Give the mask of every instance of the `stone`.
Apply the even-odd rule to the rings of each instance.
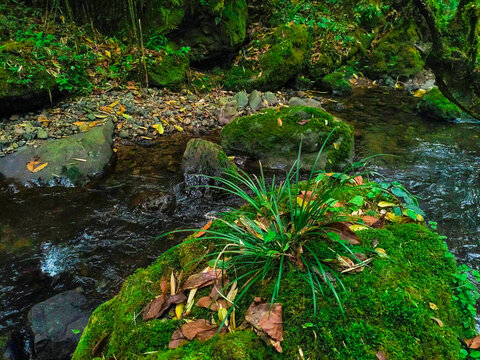
[[[321,109],[323,109],[321,102],[320,102],[317,100],[309,98],[302,99],[304,100],[305,106]]]
[[[271,92],[265,92],[264,95],[265,100],[267,101],[268,105],[273,106],[271,105],[276,105],[278,102],[278,100],[275,94]]]
[[[33,306],[28,313],[28,319],[34,338],[34,347],[38,360],[60,360],[69,359],[72,355],[84,329],[87,325],[90,314],[87,301],[85,297],[80,290],[71,290],[59,294]]]
[[[239,91],[241,92],[237,92],[233,97],[232,100],[235,100],[237,103],[237,108],[238,110],[242,110],[248,105],[248,101],[249,102],[247,93],[244,91]]]
[[[158,190],[147,190],[138,193],[131,199],[130,204],[133,208],[137,208],[143,211],[150,213],[161,213],[171,215],[175,211],[176,205],[176,199],[174,194],[172,194]]]
[[[335,129],[317,164],[317,169],[332,168],[342,168],[352,158],[354,141],[352,126],[326,112],[319,109],[308,107],[296,106],[277,109],[270,108],[256,114],[237,118],[223,128],[221,135],[221,144],[224,150],[228,155],[245,156],[255,160],[260,160],[264,167],[275,169],[285,169],[293,165],[296,161],[301,139],[302,141],[301,166],[307,169],[311,169],[319,151],[330,132]],[[282,126],[278,122],[279,117],[282,121]]]
[[[37,138],[40,139],[44,140],[49,138],[47,131],[41,128],[37,130]]]
[[[249,96],[249,105],[252,110],[253,111],[257,111],[262,105],[262,99],[261,94],[259,91],[255,90],[253,90]]]
[[[218,116],[219,124],[221,125],[225,125],[232,121],[237,113],[237,106],[238,108],[237,101],[233,100],[224,105],[220,110],[219,117]]]
[[[305,102],[301,98],[297,97],[291,97],[289,101],[289,106],[293,107],[294,106],[305,106]]]
[[[92,180],[104,176],[113,163],[114,153],[112,148],[114,124],[109,120],[104,125],[95,127],[88,131],[58,140],[49,140],[44,142],[37,148],[25,147],[0,159],[0,176],[23,185],[60,186],[84,185]],[[35,160],[43,164],[48,163],[44,168],[37,172],[30,172],[25,165]]]
[[[129,134],[127,130],[121,130],[119,133],[119,137],[123,139],[129,138]]]

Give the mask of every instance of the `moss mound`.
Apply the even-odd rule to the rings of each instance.
[[[318,298],[316,319],[313,315],[311,292],[298,271],[290,271],[283,279],[279,301],[283,304],[284,333],[283,354],[278,354],[251,332],[246,330],[216,337],[203,343],[193,342],[174,350],[167,349],[171,334],[183,323],[173,319],[152,320],[144,323],[139,315],[144,307],[160,292],[160,278],[174,269],[184,269],[187,275],[195,271],[193,266],[185,266],[193,258],[201,258],[211,247],[210,239],[192,243],[186,242],[179,247],[162,255],[152,266],[139,270],[126,281],[118,295],[95,310],[76,350],[72,360],[85,360],[94,358],[92,351],[103,337],[110,335],[103,350],[95,354],[106,358],[139,359],[297,359],[300,347],[306,359],[376,359],[376,352],[381,351],[390,359],[458,359],[461,345],[457,338],[470,337],[474,322],[473,317],[460,309],[455,299],[455,281],[458,271],[453,257],[447,250],[442,238],[419,224],[401,224],[378,230],[365,230],[359,233],[364,245],[377,240],[388,256],[377,258],[363,272],[353,275],[340,275],[346,289],[341,295],[345,315],[342,314],[334,298],[327,296]],[[263,289],[256,289],[241,302],[238,314],[243,313],[254,295],[265,295],[271,290],[268,285]],[[202,317],[207,314],[197,310],[192,316]],[[432,317],[441,320],[443,326],[439,326]],[[325,251],[319,242],[318,253]],[[212,228],[220,226],[217,221]]]
[[[321,86],[326,90],[330,91],[332,94],[337,95],[345,96],[350,95],[353,91],[351,84],[347,80],[345,74],[342,72],[334,72],[334,73],[327,75],[323,78],[321,82]]]
[[[457,119],[462,117],[467,116],[456,104],[452,103],[449,99],[444,96],[438,88],[433,88],[424,95],[418,105],[418,109],[420,113],[430,118],[435,120],[448,121],[453,121]]]
[[[413,25],[405,29],[401,24],[396,29],[391,31],[388,35],[384,37],[372,51],[370,56],[366,59],[367,63],[365,67],[365,71],[371,78],[377,78],[386,75],[390,76],[394,78],[405,79],[410,77],[416,74],[424,68],[425,63],[419,51],[415,48],[414,43],[419,40],[416,28]]]
[[[164,52],[158,59],[154,60],[149,64],[148,69],[149,84],[152,86],[163,87],[173,90],[177,90],[185,83],[186,77],[186,72],[189,66],[189,61],[187,57],[183,55],[175,55]]]
[[[252,50],[252,54],[241,55],[237,58],[236,63],[226,74],[224,83],[227,88],[234,90],[245,90],[249,92],[256,89],[265,91],[278,89],[282,87],[300,71],[303,65],[307,55],[308,39],[308,34],[305,27],[301,25],[285,25],[274,29],[271,33],[265,34],[257,34],[257,36],[246,48]]]
[[[299,146],[303,137],[301,165],[308,169],[313,165],[318,151],[331,131],[336,128],[335,132],[330,138],[319,161],[318,168],[338,166],[347,161],[351,156],[353,149],[353,130],[351,126],[326,112],[315,108],[297,106],[280,109],[269,109],[250,116],[238,118],[225,126],[221,134],[221,143],[227,154],[245,155],[262,161],[263,166],[275,168],[291,166],[297,158]]]

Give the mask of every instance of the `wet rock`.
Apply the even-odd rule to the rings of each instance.
[[[90,313],[86,299],[79,289],[64,292],[33,306],[28,314],[28,321],[34,336],[34,345],[38,360],[63,360],[70,359],[81,336],[83,330],[87,324]]]
[[[293,107],[294,106],[305,106],[305,103],[301,98],[297,97],[292,97],[289,101],[289,106]]]
[[[175,195],[159,190],[148,190],[137,193],[131,200],[130,203],[131,207],[138,208],[145,212],[152,213],[162,213],[171,215],[175,211],[176,205],[176,200]]]
[[[40,139],[48,139],[49,136],[48,135],[47,131],[44,131],[46,130],[40,128],[40,129],[37,130],[37,138]]]
[[[292,97],[289,101],[289,106],[304,106],[311,107],[319,109],[323,109],[322,104],[318,101],[314,99],[308,98],[302,99],[298,97]]]
[[[238,104],[237,106],[237,101],[233,100],[222,106],[218,119],[220,125],[225,125],[232,121],[236,114],[237,114],[237,110]]]
[[[267,102],[269,106],[276,105],[278,102],[278,100],[275,94],[271,92],[265,92],[264,97]]]
[[[445,97],[439,89],[435,87],[426,93],[418,104],[418,109],[421,114],[431,119],[439,121],[454,121],[461,118],[469,118],[468,114],[464,113],[456,104],[452,103],[449,99]]]
[[[235,100],[237,103],[237,108],[238,110],[242,110],[248,105],[249,101],[247,93],[243,91],[239,91],[241,92],[238,92],[234,95],[232,100]]]
[[[12,154],[0,159],[0,175],[6,178],[25,185],[47,185],[54,186],[61,185],[66,186],[83,185],[93,179],[105,174],[113,159],[112,138],[114,127],[112,121],[107,121],[104,125],[92,128],[89,132],[80,133],[64,139],[47,141],[37,148],[23,148]],[[28,169],[26,165],[33,161],[38,162],[36,166],[48,164],[38,171],[34,173]]]
[[[249,99],[249,105],[252,110],[252,111],[256,111],[261,107],[262,103],[262,99],[261,94],[259,91],[255,90],[250,94]]]

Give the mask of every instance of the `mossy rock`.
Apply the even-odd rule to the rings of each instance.
[[[299,25],[285,25],[277,28],[268,34],[258,34],[259,39],[256,39],[245,47],[248,49],[259,49],[258,61],[255,54],[246,58],[241,55],[237,62],[237,64],[227,71],[224,82],[225,86],[229,89],[237,91],[242,90],[250,92],[256,89],[265,91],[278,89],[283,86],[298,73],[302,68],[306,59],[308,46],[308,34],[305,26]]]
[[[319,109],[301,106],[295,106],[278,109],[268,109],[253,115],[238,118],[225,126],[221,134],[221,144],[227,154],[242,155],[260,160],[263,166],[273,168],[285,168],[290,166],[296,161],[300,144],[302,142],[301,164],[307,170],[312,167],[319,151],[331,131],[335,129],[329,139],[317,165],[317,169],[339,167],[350,159],[353,152],[353,128],[346,123]],[[305,121],[304,125],[298,124]],[[282,122],[279,126],[279,118]]]
[[[185,270],[184,276],[197,272],[205,263],[192,266],[190,259],[200,259],[211,248],[212,240],[200,239],[192,243],[190,237],[180,246],[160,256],[153,265],[145,269],[140,269],[127,279],[118,295],[95,310],[91,317],[72,360],[88,360],[93,358],[92,349],[108,334],[108,340],[102,352],[95,355],[102,358],[135,359],[151,360],[156,359],[226,360],[231,359],[297,359],[300,347],[306,359],[376,359],[376,353],[381,350],[388,358],[406,360],[427,359],[458,360],[461,347],[458,338],[463,339],[473,335],[475,320],[457,303],[456,278],[459,273],[454,258],[439,235],[418,224],[400,224],[377,230],[364,230],[358,234],[364,244],[378,241],[378,247],[384,249],[387,256],[377,257],[361,274],[340,274],[345,290],[340,293],[344,314],[340,309],[335,298],[327,292],[317,298],[317,315],[314,317],[311,291],[299,270],[290,271],[284,275],[278,300],[283,305],[284,353],[280,355],[249,330],[238,331],[203,342],[194,341],[174,350],[169,350],[168,345],[171,335],[183,322],[169,318],[144,322],[139,315],[144,307],[160,293],[160,278],[181,269],[184,264],[190,264]],[[237,314],[238,320],[256,295],[267,296],[273,285],[267,282],[263,288],[255,288],[241,300]],[[194,306],[193,317],[211,317],[205,311]],[[321,241],[313,247],[318,254],[323,251]],[[215,222],[211,227],[218,230],[219,222]],[[432,318],[441,319],[441,327]]]
[[[7,226],[0,226],[0,256],[3,255],[12,254],[17,255],[22,252],[26,250],[31,249],[32,245],[31,241],[26,238],[21,238],[16,235],[11,227]]]
[[[338,71],[327,75],[322,79],[321,83],[321,87],[335,95],[346,96],[352,94],[353,90],[351,84],[347,81],[346,76],[343,72]]]
[[[420,53],[414,45],[419,38],[416,28],[412,26],[405,28],[399,25],[386,36],[375,46],[367,60],[364,70],[369,77],[377,78],[388,76],[395,78],[404,79],[410,78],[421,71],[425,65],[425,61]]]
[[[29,80],[20,77],[14,72],[10,71],[5,63],[0,68],[0,115],[6,115],[14,113],[25,112],[31,111],[46,106],[51,103],[52,99],[57,94],[57,84],[56,79],[44,70],[38,68],[34,68],[33,65],[26,64],[19,55],[26,45],[15,42],[9,42],[0,46],[0,59],[4,58],[7,52],[16,54],[8,54],[8,60],[12,63],[17,63],[22,64],[22,73],[26,73],[31,75]]]
[[[418,109],[421,114],[427,117],[435,120],[446,121],[453,121],[460,118],[467,116],[457,105],[453,103],[447,98],[446,98],[438,88],[433,88],[425,94],[422,98],[418,105]]]
[[[148,67],[149,86],[164,87],[173,90],[178,90],[185,84],[186,78],[186,73],[189,66],[188,56],[171,54],[164,52],[160,58],[156,59],[151,62]]]
[[[200,174],[210,176],[221,176],[226,168],[232,170],[236,169],[236,167],[219,145],[203,139],[191,139],[188,143],[182,159],[182,170],[187,174]]]

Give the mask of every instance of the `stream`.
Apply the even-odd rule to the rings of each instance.
[[[182,188],[181,158],[187,142],[191,137],[179,133],[161,140],[151,147],[119,146],[117,166],[109,177],[85,189],[69,188],[36,188],[20,190],[10,185],[0,183],[0,225],[22,240],[6,254],[0,255],[0,335],[25,325],[26,315],[31,306],[63,291],[82,287],[93,308],[111,297],[119,290],[123,281],[138,268],[147,266],[164,251],[180,241],[184,235],[157,239],[158,235],[179,228],[199,228],[207,222],[209,214],[223,211],[238,204],[234,198],[213,199],[198,197]],[[356,156],[361,158],[375,154],[390,154],[374,158],[371,168],[392,181],[399,181],[421,199],[421,204],[429,220],[438,221],[438,231],[448,237],[447,243],[459,261],[480,270],[480,124],[466,121],[454,123],[439,123],[421,118],[416,113],[416,98],[403,91],[377,88],[373,89],[359,89],[349,98],[332,100],[327,109],[353,125],[356,133]],[[177,199],[173,213],[163,213],[140,206],[146,199],[157,198],[167,194]],[[218,140],[218,134],[212,134],[209,139]]]

